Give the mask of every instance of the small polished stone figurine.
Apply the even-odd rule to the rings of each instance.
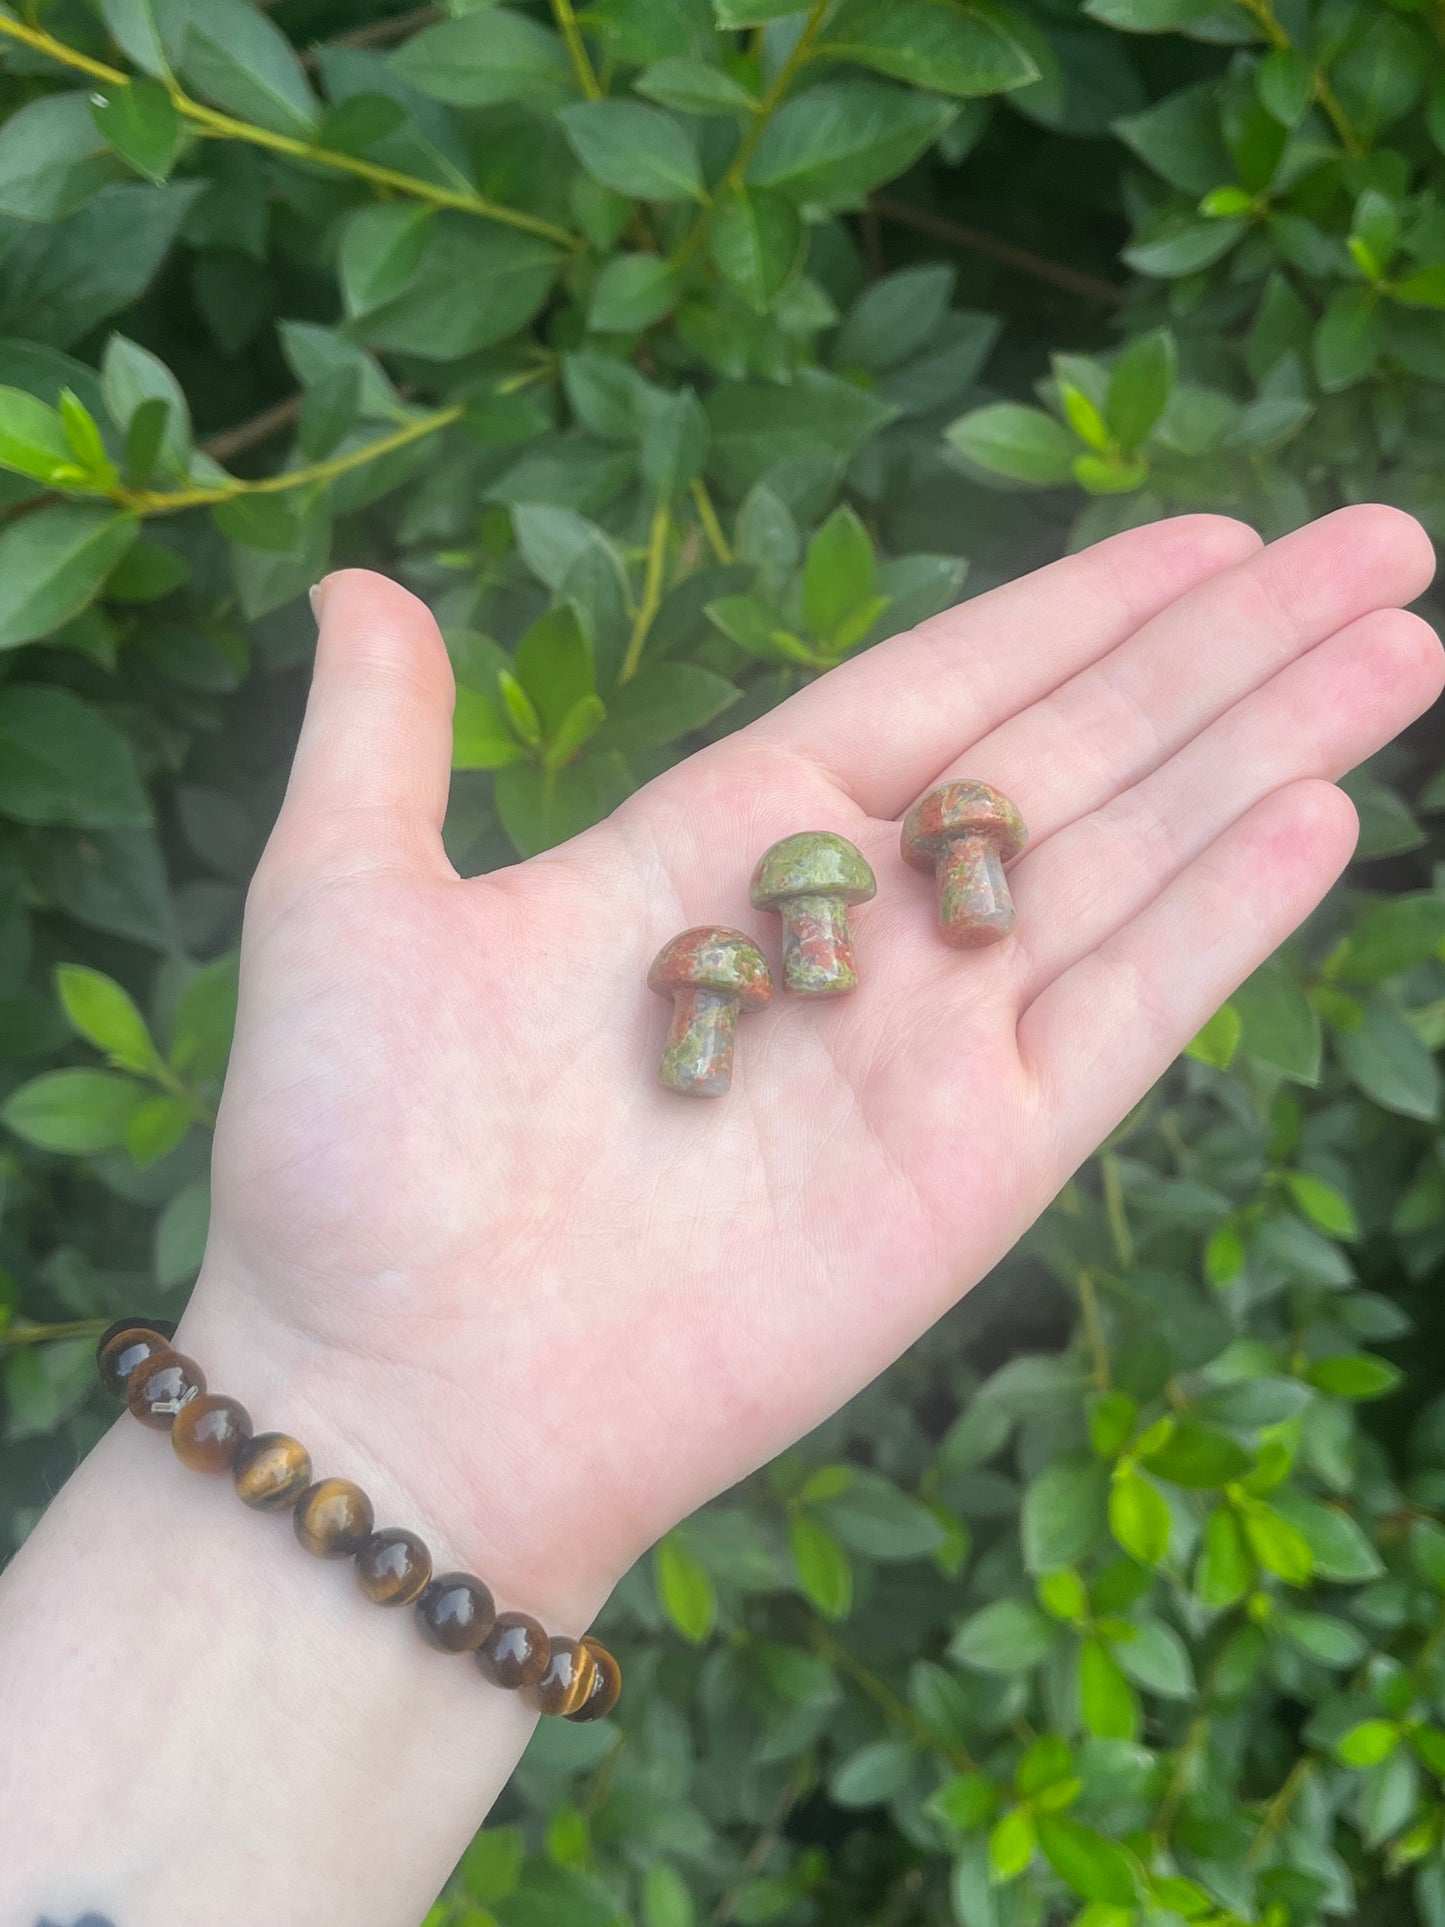
[[[655,993],[673,998],[673,1013],[658,1075],[664,1087],[695,1097],[715,1097],[726,1093],[731,1083],[737,1018],[740,1011],[756,1012],[770,1004],[773,985],[765,958],[748,936],[726,927],[704,926],[686,930],[664,946],[649,970],[647,983]]]
[[[1023,851],[1029,835],[1017,807],[1005,797],[982,782],[963,779],[937,786],[912,807],[905,818],[901,838],[901,854],[914,868],[935,873],[939,929],[945,941],[956,948],[982,947],[1006,937],[1015,926],[1015,909],[1002,866]]]
[[[756,908],[777,910],[781,918],[784,983],[788,992],[809,997],[835,997],[856,989],[858,978],[849,913],[850,906],[871,900],[878,890],[874,873],[858,849],[843,837],[829,832],[801,832],[776,842],[759,860],[751,880],[750,900]]]

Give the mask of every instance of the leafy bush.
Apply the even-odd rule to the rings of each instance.
[[[700,740],[736,726],[839,658],[948,604],[971,558],[974,586],[1173,507],[1222,507],[1274,533],[1344,499],[1393,499],[1445,534],[1445,55],[1431,0],[970,0],[595,0],[376,17],[332,0],[66,1],[0,17],[0,1039],[8,1132],[0,1305],[7,1544],[109,1418],[90,1399],[90,1333],[123,1308],[175,1308],[205,1241],[207,1134],[230,1039],[239,902],[277,795],[311,641],[304,589],[340,560],[394,568],[438,609],[459,677],[451,854],[476,870],[559,841]],[[1440,1356],[1445,1187],[1436,1050],[1445,1039],[1445,909],[1416,816],[1445,803],[1418,755],[1353,779],[1371,869],[1231,1002],[1008,1267],[879,1385],[782,1463],[673,1533],[609,1608],[631,1681],[619,1722],[546,1729],[430,1919],[434,1927],[845,1921],[1309,1923],[1354,1912],[1445,1925],[1445,1407],[1426,1363],[1405,1379],[1389,1355]]]

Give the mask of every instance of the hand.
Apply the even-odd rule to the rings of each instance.
[[[349,1458],[317,1470],[380,1476],[449,1559],[486,1575],[502,1599],[565,1626],[588,1614],[629,1561],[678,1519],[813,1426],[891,1361],[996,1261],[1231,991],[1313,908],[1352,854],[1355,815],[1331,780],[1390,739],[1440,692],[1441,651],[1426,624],[1399,609],[1427,586],[1433,554],[1420,528],[1392,510],[1346,509],[1269,547],[1227,519],[1189,516],[1125,534],[948,613],[863,655],[645,788],[606,822],[561,849],[493,875],[460,881],[442,853],[452,682],[444,648],[424,606],[384,578],[349,570],[326,581],[314,685],[289,790],[248,903],[238,1032],[216,1140],[211,1248],[180,1340],[267,1425],[307,1435],[308,1414]],[[877,869],[880,895],[856,916],[862,987],[836,1004],[783,999],[741,1025],[736,1083],[721,1103],[688,1103],[653,1081],[667,1014],[643,983],[652,955],[683,926],[715,920],[749,929],[776,955],[777,923],[746,905],[751,864],[776,837],[817,827],[849,836]],[[952,772],[989,780],[1018,801],[1033,839],[1012,873],[1018,932],[990,951],[956,954],[937,938],[930,884],[900,861],[897,820],[919,794]]]

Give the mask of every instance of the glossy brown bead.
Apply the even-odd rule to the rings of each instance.
[[[512,1690],[535,1685],[546,1671],[550,1656],[550,1640],[545,1630],[536,1620],[525,1614],[510,1611],[497,1617],[491,1631],[476,1652],[476,1662],[483,1675],[496,1686]]]
[[[555,1636],[551,1639],[548,1665],[533,1691],[535,1702],[544,1714],[566,1717],[584,1707],[592,1690],[596,1666],[594,1655],[583,1643],[563,1636]]]
[[[153,1429],[167,1432],[181,1407],[205,1393],[206,1383],[201,1367],[192,1359],[168,1349],[144,1360],[131,1371],[125,1388],[128,1409],[142,1423]]]
[[[99,1373],[107,1388],[123,1398],[130,1372],[145,1359],[171,1349],[170,1341],[176,1327],[171,1321],[155,1321],[138,1318],[127,1318],[113,1322],[101,1335],[97,1343],[96,1359]]]
[[[207,1473],[217,1473],[230,1470],[240,1448],[252,1437],[253,1425],[249,1413],[237,1400],[220,1394],[205,1394],[192,1400],[177,1414],[171,1429],[171,1441],[177,1456],[192,1469]]]
[[[622,1679],[620,1666],[609,1650],[593,1637],[585,1635],[581,1644],[593,1660],[594,1668],[585,1700],[575,1709],[564,1716],[574,1723],[587,1723],[605,1717],[616,1705],[621,1693]]]
[[[326,1478],[308,1487],[298,1499],[293,1517],[293,1525],[299,1542],[317,1557],[336,1558],[353,1556],[373,1532],[374,1516],[371,1501],[360,1487],[345,1479]]]
[[[373,1532],[356,1553],[357,1579],[368,1598],[381,1605],[390,1606],[406,1604],[415,1600],[430,1580],[433,1567],[430,1553],[421,1538],[405,1529],[391,1528]]]
[[[432,1579],[417,1600],[416,1609],[419,1627],[424,1637],[440,1650],[453,1653],[475,1651],[490,1632],[495,1620],[495,1607],[492,1593],[481,1580],[466,1572],[447,1572]]]
[[[252,1508],[265,1510],[281,1510],[291,1507],[311,1484],[312,1466],[309,1453],[295,1438],[280,1432],[267,1432],[253,1437],[237,1451],[232,1470],[237,1495]]]

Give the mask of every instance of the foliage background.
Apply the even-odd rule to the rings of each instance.
[[[1246,515],[1271,535],[1347,499],[1395,500],[1445,535],[1445,16],[1436,0],[830,0],[596,0],[388,12],[353,0],[65,0],[0,15],[0,1166],[0,1531],[8,1550],[110,1417],[91,1393],[90,1333],[122,1309],[178,1310],[205,1239],[207,1134],[229,1039],[241,897],[279,791],[312,643],[304,590],[331,562],[391,568],[438,609],[461,680],[450,848],[472,870],[557,841],[705,737],[732,728],[847,652],[981,587],[1133,520],[1199,505]],[[431,1927],[736,1923],[1315,1922],[1330,1916],[1445,1924],[1445,1402],[1440,1391],[1445,1200],[1437,1049],[1445,1039],[1445,912],[1428,823],[1445,798],[1430,724],[1351,783],[1365,823],[1359,865],[1307,933],[1243,989],[1009,1264],[865,1397],[780,1463],[672,1534],[608,1609],[630,1688],[613,1722],[547,1727],[431,1916]]]

